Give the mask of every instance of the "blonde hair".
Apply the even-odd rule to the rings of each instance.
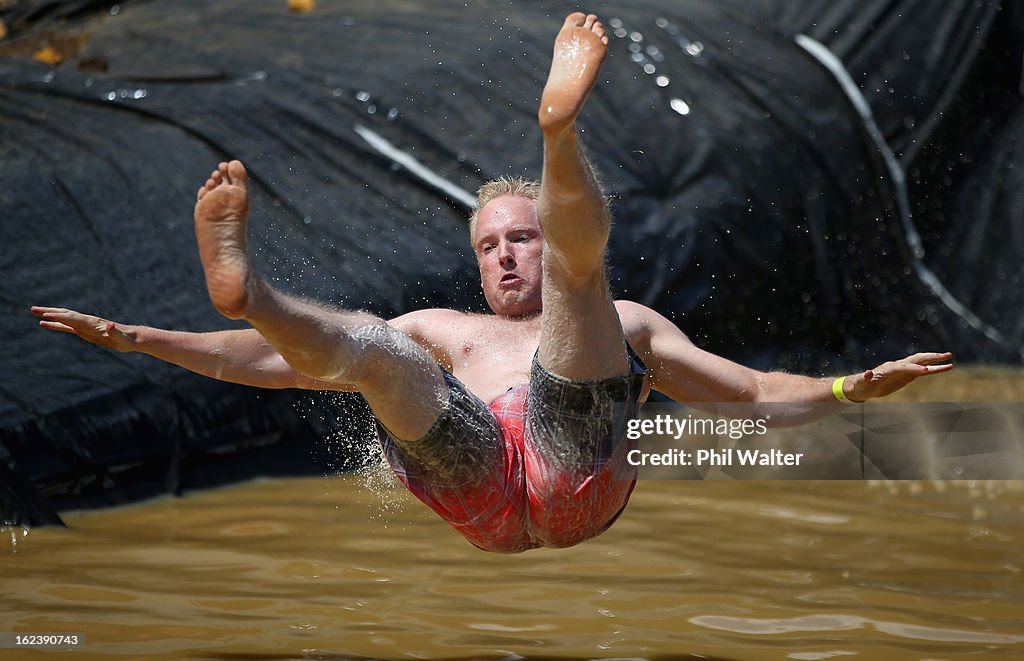
[[[479,213],[487,203],[496,198],[504,195],[522,197],[536,201],[540,191],[540,182],[520,177],[503,176],[487,182],[480,187],[477,192],[477,198],[475,207],[469,219],[470,240],[473,242]]]

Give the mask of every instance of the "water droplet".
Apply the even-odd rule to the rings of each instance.
[[[665,87],[669,85],[670,81],[668,77],[663,75],[659,75],[656,79],[656,84],[660,87]]]
[[[694,41],[689,43],[686,47],[686,52],[690,55],[695,57],[700,56],[704,49],[704,47],[702,43],[698,41]]]
[[[690,106],[686,102],[681,99],[677,98],[671,99],[669,104],[672,109],[681,115],[688,115],[690,112]]]

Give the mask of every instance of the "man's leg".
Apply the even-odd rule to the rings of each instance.
[[[291,298],[273,289],[253,270],[246,243],[246,225],[248,214],[247,175],[241,162],[221,163],[198,192],[195,213],[195,230],[210,297],[215,307],[227,317],[245,319],[275,346],[285,360],[296,370],[316,379],[353,385],[364,395],[376,417],[400,441],[416,441],[424,436],[441,414],[448,398],[447,386],[436,362],[407,336],[387,325],[383,320],[362,312],[335,311]]]
[[[552,67],[542,98],[538,117],[544,140],[544,166],[536,211],[545,236],[542,329],[537,361],[531,373],[525,458],[531,530],[545,546],[571,546],[604,531],[622,511],[632,490],[636,470],[624,460],[631,444],[625,437],[624,419],[633,411],[627,401],[636,403],[643,377],[631,371],[620,321],[611,299],[604,266],[606,244],[610,233],[610,215],[595,175],[578,146],[574,122],[598,76],[606,50],[605,30],[593,15],[570,14],[556,39]]]
[[[606,52],[607,36],[595,16],[576,13],[569,16],[556,38],[552,66],[541,100],[539,120],[544,142],[544,163],[537,209],[545,240],[542,329],[538,358],[542,367],[559,376],[578,381],[591,381],[627,374],[628,366],[622,329],[610,295],[604,265],[606,247],[610,231],[610,213],[594,173],[578,146],[574,122],[597,78]]]

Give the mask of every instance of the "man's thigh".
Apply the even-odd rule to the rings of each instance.
[[[646,368],[630,351],[628,357],[629,373],[602,379],[583,381],[568,379],[545,368],[537,357],[532,365],[527,420],[526,443],[547,460],[559,465],[561,469],[586,475],[600,472],[610,457],[614,456],[626,440],[626,425],[638,412]]]
[[[628,452],[637,445],[626,436],[626,425],[637,413],[645,372],[639,361],[631,361],[630,374],[590,382],[575,382],[550,373],[535,361],[532,375],[524,459],[530,504],[530,524],[535,536],[547,546],[561,547],[575,544],[605,531],[623,510],[635,483],[637,469],[628,463]]]
[[[449,404],[436,423],[421,439],[411,443],[393,440],[382,428],[381,440],[387,458],[396,474],[412,493],[476,546],[489,551],[515,552],[538,546],[527,525],[526,491],[521,451],[506,435],[510,432],[502,426],[516,426],[517,410],[521,429],[523,407],[513,406],[508,410],[502,410],[503,422],[499,423],[493,411],[453,377],[445,372],[445,378],[450,388]]]

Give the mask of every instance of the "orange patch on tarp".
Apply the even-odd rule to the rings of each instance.
[[[312,11],[316,6],[316,0],[288,0],[288,9],[293,12],[298,13],[306,13]]]
[[[46,46],[36,51],[32,54],[32,58],[35,60],[54,67],[64,61],[64,55],[55,49],[49,46]]]

